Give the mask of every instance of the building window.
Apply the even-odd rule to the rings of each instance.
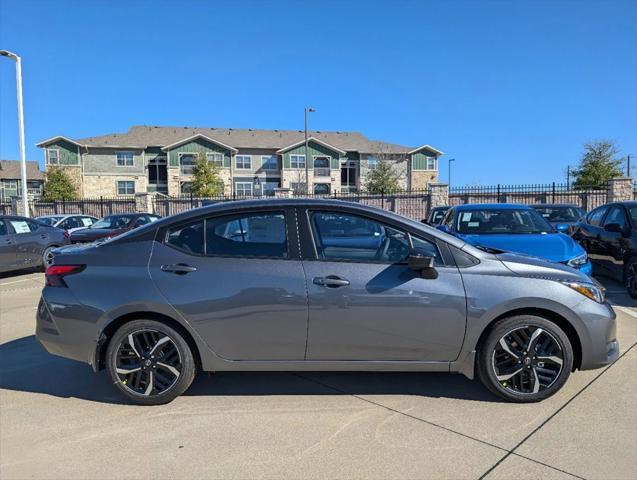
[[[253,192],[253,183],[251,182],[235,182],[235,193],[239,196],[251,196]]]
[[[296,195],[297,194],[307,193],[307,184],[304,182],[290,182],[290,187]]]
[[[379,158],[374,156],[368,156],[368,169],[370,170],[374,170],[378,167],[379,163]]]
[[[57,165],[60,163],[59,160],[59,150],[57,149],[47,149],[46,151],[47,163],[53,165]]]
[[[426,157],[426,169],[429,170],[437,170],[437,161],[436,157]]]
[[[261,159],[262,164],[261,168],[264,170],[278,170],[278,166],[277,157],[276,155],[272,155],[268,156],[262,156]]]
[[[236,168],[239,169],[251,169],[251,156],[249,155],[238,155],[234,158],[236,158]]]
[[[206,155],[208,162],[212,163],[219,167],[223,167],[224,156],[222,153],[216,152],[210,152],[206,154]]]
[[[179,153],[180,170],[182,174],[187,175],[193,174],[195,164],[197,159],[197,155],[192,153]]]
[[[117,194],[120,195],[131,195],[135,193],[135,182],[133,181],[118,181],[117,184]]]
[[[291,156],[290,154],[290,168],[296,169],[300,169],[305,168],[306,162],[305,155],[292,154]]]
[[[133,152],[118,152],[116,153],[117,159],[117,166],[134,166],[134,156]]]

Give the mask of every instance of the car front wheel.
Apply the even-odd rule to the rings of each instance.
[[[187,390],[194,378],[196,368],[192,352],[188,344],[181,334],[164,323],[152,320],[134,320],[120,327],[113,336],[109,343],[106,355],[107,370],[115,386],[128,400],[141,405],[158,405],[170,402]]]
[[[567,381],[573,366],[573,351],[568,337],[555,323],[540,317],[529,315],[521,315],[503,319],[496,324],[479,347],[477,368],[479,377],[486,387],[497,395],[509,401],[523,403],[540,401],[556,393]]]

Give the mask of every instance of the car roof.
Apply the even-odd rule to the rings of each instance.
[[[355,210],[372,215],[381,215],[418,229],[426,228],[429,235],[436,237],[444,237],[444,241],[460,248],[467,243],[456,237],[447,235],[432,227],[425,226],[420,222],[387,210],[354,202],[338,199],[276,198],[273,199],[239,200],[225,201],[196,208],[167,217],[162,218],[156,222],[141,227],[138,231],[148,228],[162,228],[167,225],[187,221],[191,218],[209,214],[216,214],[233,213],[239,210],[250,209],[268,209],[304,207],[335,209],[348,209]]]
[[[535,204],[530,206],[533,208],[551,208],[564,207],[577,208],[582,209],[582,207],[572,203],[546,203],[542,204]]]
[[[525,209],[529,210],[532,208],[528,205],[520,204],[494,203],[489,204],[465,204],[454,207],[456,211],[473,210],[482,210],[495,209],[512,210]]]

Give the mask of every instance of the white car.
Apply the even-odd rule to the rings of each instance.
[[[76,230],[84,229],[89,227],[98,220],[97,218],[89,215],[73,214],[75,215],[50,215],[37,217],[36,220],[47,225],[59,228],[66,230],[69,234]]]

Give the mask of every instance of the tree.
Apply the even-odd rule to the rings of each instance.
[[[610,179],[617,177],[621,177],[623,173],[620,167],[624,159],[616,157],[619,152],[614,142],[607,140],[601,140],[584,143],[584,153],[580,161],[579,167],[573,170],[574,184],[575,188],[597,187],[601,188],[605,186]]]
[[[365,185],[367,192],[375,194],[396,192],[405,188],[402,181],[406,172],[406,167],[404,164],[406,161],[406,156],[401,154],[392,153],[386,149],[384,145],[379,143],[377,146],[377,152],[374,156],[377,160],[376,167],[367,174],[367,179]]]
[[[222,179],[220,177],[218,167],[213,163],[208,161],[205,154],[200,153],[193,169],[193,179],[191,193],[197,197],[211,197],[223,194],[224,186]]]
[[[65,170],[59,167],[49,167],[46,176],[43,192],[43,198],[48,201],[71,200],[78,198],[78,194],[76,186]]]

